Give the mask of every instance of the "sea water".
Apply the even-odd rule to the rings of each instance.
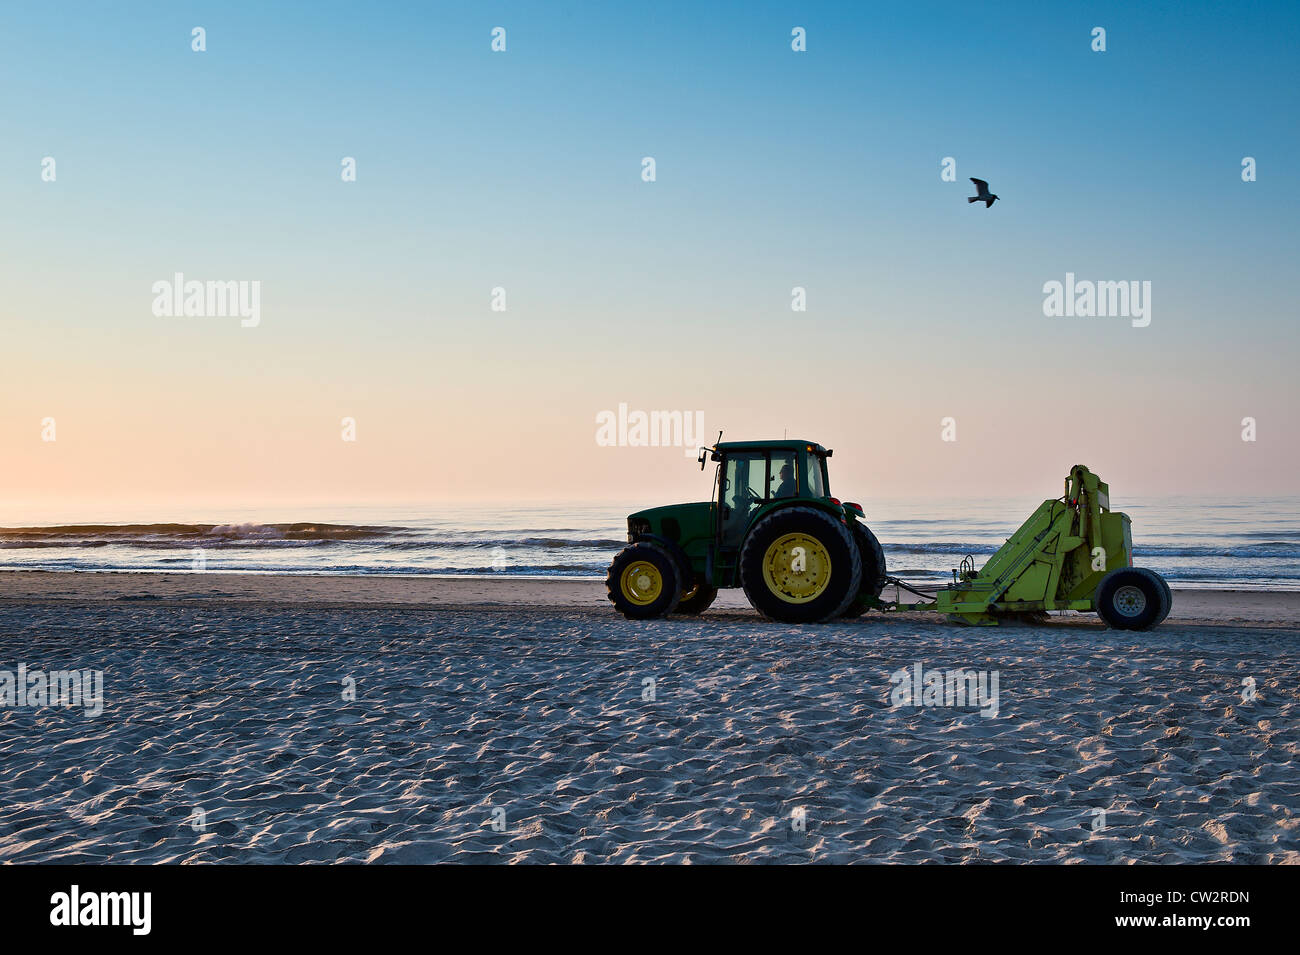
[[[8,521],[0,529],[0,568],[94,571],[249,572],[367,575],[510,575],[600,578],[626,539],[626,517],[634,505],[580,503],[517,506],[440,504],[236,511],[194,514],[131,513],[132,520],[36,524]],[[1176,586],[1273,590],[1300,590],[1300,498],[1254,498],[1246,500],[1171,498],[1125,501],[1122,508],[1133,519],[1134,562],[1160,572]],[[967,554],[980,566],[1039,504],[1018,499],[973,501],[897,500],[864,501],[868,523],[883,543],[890,574],[925,585],[944,582]]]

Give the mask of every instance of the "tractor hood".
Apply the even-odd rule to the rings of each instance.
[[[708,510],[711,506],[711,502],[673,504],[644,509],[629,515],[629,519],[634,518],[648,519],[653,521],[665,515],[674,515],[688,509],[703,509]]]
[[[628,540],[632,541],[640,537],[649,536],[661,537],[678,544],[700,538],[709,538],[712,532],[713,506],[711,502],[699,502],[661,506],[638,511],[628,516]]]

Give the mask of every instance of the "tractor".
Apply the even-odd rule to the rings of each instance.
[[[607,576],[607,589],[613,605],[629,619],[649,619],[673,614],[699,614],[710,606],[721,588],[742,587],[752,606],[771,619],[791,623],[820,622],[843,616],[856,616],[875,605],[886,583],[886,562],[880,543],[865,523],[862,507],[831,497],[827,463],[833,452],[810,441],[721,442],[701,450],[698,463],[716,462],[713,497],[710,501],[651,508],[628,516],[628,546],[614,558]]]
[[[810,441],[722,442],[700,450],[699,463],[716,462],[714,492],[710,501],[651,508],[628,516],[628,545],[613,559],[605,582],[614,607],[631,620],[704,612],[722,588],[742,587],[753,608],[779,622],[811,623],[858,616],[868,610],[940,612],[956,623],[988,627],[1009,620],[1037,620],[1050,611],[1093,611],[1112,629],[1147,630],[1165,620],[1172,606],[1172,591],[1159,573],[1132,565],[1131,518],[1110,508],[1109,487],[1083,465],[1075,465],[1065,479],[1064,496],[1044,502],[978,571],[969,555],[953,573],[953,583],[928,593],[887,576],[885,555],[860,506],[831,497],[827,463],[833,452]],[[928,599],[921,603],[902,603],[902,589]],[[898,586],[898,600],[881,599],[887,583]]]

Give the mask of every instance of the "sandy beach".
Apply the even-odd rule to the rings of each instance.
[[[817,627],[765,622],[731,591],[704,617],[632,623],[613,613],[598,582],[543,580],[0,572],[0,670],[98,670],[103,672],[103,713],[53,705],[0,707],[0,861],[7,862],[1300,862],[1300,685],[1300,594],[1179,590],[1170,620],[1150,634],[1109,631],[1085,615],[1042,624],[966,629],[923,614],[877,615]],[[969,705],[896,705],[894,674],[921,669],[996,674],[997,714]]]

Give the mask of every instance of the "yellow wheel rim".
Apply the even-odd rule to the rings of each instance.
[[[639,606],[649,605],[659,598],[663,589],[663,578],[658,568],[648,561],[638,560],[629,564],[621,574],[620,585],[623,595],[631,602]]]
[[[814,600],[826,590],[831,578],[831,561],[828,551],[818,539],[802,533],[792,533],[778,538],[766,550],[763,561],[763,577],[769,590],[785,602],[799,604]]]

